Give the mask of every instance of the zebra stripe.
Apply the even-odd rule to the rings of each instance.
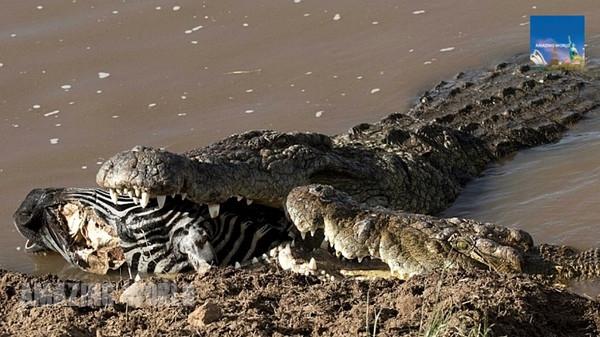
[[[188,248],[190,240],[204,232],[214,254],[213,260],[206,262],[222,265],[247,262],[263,254],[280,242],[290,239],[288,235],[289,225],[282,212],[265,206],[255,205],[250,206],[231,201],[222,204],[220,215],[213,220],[210,216],[207,207],[178,197],[174,198],[168,197],[164,206],[160,209],[156,199],[152,199],[146,209],[134,203],[132,198],[119,196],[116,203],[112,201],[110,194],[104,190],[91,188],[87,189],[66,189],[63,199],[68,202],[75,202],[94,210],[97,216],[103,219],[117,230],[126,258],[128,266],[131,270],[142,272],[170,273],[179,272],[192,268],[190,260],[202,258],[194,255],[203,250],[204,242],[198,242],[195,249]]]

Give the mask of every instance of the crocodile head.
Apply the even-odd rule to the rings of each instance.
[[[301,233],[323,231],[327,241],[347,259],[360,259],[368,256],[376,257],[387,263],[392,271],[404,277],[428,271],[437,270],[450,266],[466,269],[477,268],[487,268],[504,272],[519,272],[523,270],[523,254],[533,246],[532,238],[525,232],[491,224],[483,224],[472,220],[460,219],[443,219],[380,208],[369,208],[354,201],[345,193],[325,185],[309,185],[294,188],[287,197],[286,208],[292,221]]]

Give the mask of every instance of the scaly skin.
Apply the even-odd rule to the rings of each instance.
[[[551,276],[561,280],[596,277],[600,276],[600,249],[593,249],[579,253],[567,247],[548,245],[533,246],[533,240],[529,234],[521,230],[508,228],[492,224],[457,218],[445,219],[362,205],[351,199],[349,195],[326,185],[308,185],[294,188],[287,197],[286,206],[290,218],[302,234],[323,229],[325,238],[335,250],[348,259],[377,258],[389,265],[391,272],[405,278],[418,274],[450,267],[458,267],[464,269],[487,268],[500,272],[521,272]]]
[[[137,189],[156,195],[183,193],[198,203],[219,203],[232,196],[240,195],[266,205],[281,207],[286,195],[295,187],[315,183],[327,184],[348,193],[359,202],[418,213],[433,214],[446,208],[456,197],[464,184],[483,170],[488,163],[519,149],[558,140],[569,125],[597,107],[600,97],[596,71],[580,72],[536,72],[517,62],[500,64],[492,71],[473,71],[457,75],[455,80],[442,82],[422,96],[419,103],[406,114],[393,114],[374,124],[359,124],[347,133],[331,137],[315,133],[282,133],[274,131],[252,131],[230,137],[209,146],[179,155],[165,151],[139,147],[118,154],[104,163],[97,176],[97,183],[102,187],[116,189]]]
[[[180,193],[198,204],[209,204],[210,212],[219,211],[217,205],[235,196],[241,196],[260,204],[282,209],[287,198],[287,210],[301,231],[323,227],[337,250],[348,258],[376,257],[382,259],[397,273],[408,275],[438,268],[449,264],[470,267],[486,266],[501,271],[521,271],[545,274],[552,273],[559,267],[565,275],[589,275],[581,265],[587,264],[592,272],[598,271],[598,251],[581,254],[549,245],[533,246],[531,237],[525,232],[468,220],[440,219],[418,214],[436,214],[455,200],[464,184],[477,175],[490,163],[519,149],[557,141],[568,127],[588,113],[598,109],[600,90],[597,69],[584,72],[560,71],[544,72],[530,69],[525,56],[506,63],[501,63],[492,70],[460,72],[453,81],[443,81],[420,98],[419,103],[405,114],[394,113],[376,123],[356,125],[346,133],[331,137],[316,133],[253,131],[231,136],[207,147],[180,154],[144,147],[122,152],[106,161],[97,173],[97,183],[102,187],[125,194],[129,192],[147,203],[149,197]],[[332,192],[338,200],[305,209],[294,187],[323,183],[345,193]],[[376,206],[388,209],[369,209]]]

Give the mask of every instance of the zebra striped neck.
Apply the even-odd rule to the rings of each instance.
[[[198,268],[202,261],[217,265],[243,264],[266,253],[277,244],[290,240],[289,232],[290,224],[281,210],[259,205],[248,205],[232,199],[220,205],[220,215],[214,219],[210,216],[208,207],[178,197],[167,197],[162,206],[156,199],[151,199],[145,209],[129,197],[119,196],[115,202],[110,194],[102,189],[67,189],[63,194],[64,202],[78,204],[93,211],[97,216],[115,229],[125,256],[128,268],[134,271],[145,273],[174,273]]]

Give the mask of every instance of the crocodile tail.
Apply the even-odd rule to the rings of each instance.
[[[552,263],[559,277],[567,280],[578,279],[587,279],[600,277],[600,248],[594,248],[579,252],[570,247],[545,244],[539,245],[539,252],[543,259]]]

